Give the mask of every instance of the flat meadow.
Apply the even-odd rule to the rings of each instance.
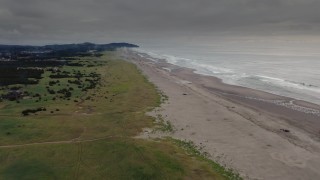
[[[3,99],[0,104],[0,179],[227,179],[233,177],[232,173],[206,159],[181,142],[171,139],[144,139],[134,138],[146,128],[154,128],[156,124],[154,117],[147,116],[146,113],[161,104],[162,98],[156,87],[145,78],[133,64],[119,59],[113,52],[106,52],[100,57],[77,57],[59,68],[46,67],[38,84],[20,85],[8,85],[0,89],[0,94],[4,94],[13,89],[27,94],[22,98],[11,101]]]

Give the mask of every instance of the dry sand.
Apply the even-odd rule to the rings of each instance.
[[[175,128],[175,132],[171,134],[172,137],[184,140],[190,140],[210,154],[212,159],[238,171],[246,179],[286,179],[290,180],[299,179],[320,179],[320,145],[319,141],[320,133],[320,109],[318,105],[312,104],[251,89],[223,84],[218,78],[195,74],[191,69],[183,68],[169,64],[164,61],[154,62],[142,57],[131,51],[123,50],[119,52],[122,57],[136,64],[139,69],[162,91],[169,97],[169,101],[163,104],[156,112],[172,123]]]

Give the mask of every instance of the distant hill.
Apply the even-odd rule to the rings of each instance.
[[[114,50],[118,48],[131,48],[140,47],[134,44],[124,43],[117,43],[101,44],[97,44],[86,42],[87,43],[75,44],[59,44],[51,45],[39,46],[19,45],[0,45],[0,52],[7,52],[28,51],[71,51],[84,52],[92,50],[101,51],[110,50]]]

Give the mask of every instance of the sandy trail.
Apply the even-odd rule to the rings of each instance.
[[[201,76],[194,74],[190,70],[169,65],[165,63],[156,63],[138,56],[134,53],[129,51],[122,51],[121,56],[136,64],[149,79],[152,82],[169,97],[169,101],[161,106],[154,114],[160,114],[173,124],[176,130],[172,135],[175,138],[192,141],[196,144],[203,147],[205,151],[211,155],[212,159],[238,171],[241,175],[247,179],[320,179],[320,145],[316,132],[318,127],[310,127],[309,129],[310,124],[302,124],[305,126],[296,126],[293,115],[305,118],[307,122],[312,122],[319,117],[313,115],[286,109],[275,104],[256,101],[252,103],[242,99],[221,94],[221,92],[238,93],[271,100],[281,99],[282,100],[289,100],[284,97],[279,97],[265,93],[245,88],[230,87],[226,85],[222,85],[216,79]],[[309,107],[319,108],[313,105]],[[219,89],[219,91],[211,90],[213,89]],[[282,130],[288,130],[291,132],[286,132]]]

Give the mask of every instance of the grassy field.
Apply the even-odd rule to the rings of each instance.
[[[0,101],[0,179],[114,179],[222,179],[235,178],[233,174],[219,166],[210,162],[197,152],[194,147],[187,146],[182,142],[174,140],[161,140],[155,141],[132,138],[138,134],[146,127],[152,128],[155,123],[153,118],[144,114],[161,103],[160,96],[155,87],[142,76],[133,64],[118,59],[111,53],[107,53],[99,58],[87,57],[77,61],[83,66],[64,66],[59,70],[73,74],[82,73],[82,77],[49,78],[52,72],[46,71],[38,85],[21,85],[22,89],[34,95],[17,101]],[[48,88],[57,92],[62,89],[69,89],[72,94],[68,96],[62,93],[49,94]],[[21,113],[27,109],[36,109],[45,108],[44,110],[29,114],[25,116]],[[87,89],[93,79],[97,79],[95,88]],[[69,83],[80,79],[82,84]],[[4,93],[8,89],[1,89],[0,93]],[[90,76],[94,73],[100,76]],[[36,94],[40,95],[40,99]]]

